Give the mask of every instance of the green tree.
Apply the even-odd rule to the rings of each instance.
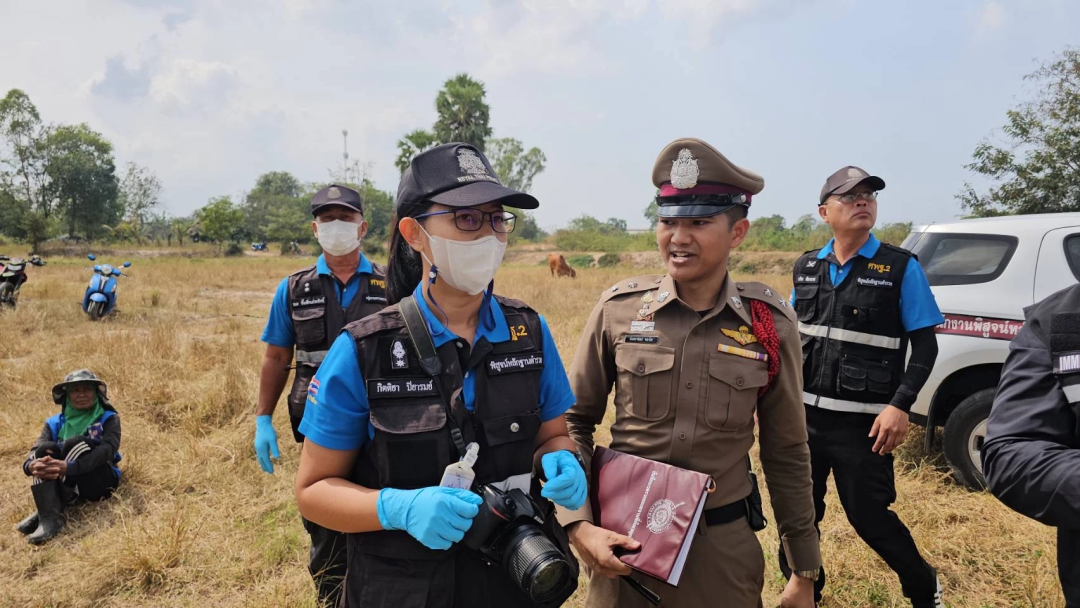
[[[485,144],[492,132],[489,123],[490,108],[485,100],[486,91],[482,82],[473,79],[464,72],[446,81],[443,88],[436,97],[435,105],[438,116],[433,129],[436,140],[440,142],[461,142],[471,144],[481,151],[485,151]]]
[[[0,174],[0,189],[6,192],[16,201],[22,203],[22,209],[38,209],[47,216],[51,210],[49,197],[42,194],[48,183],[49,177],[46,171],[46,153],[44,143],[48,133],[42,123],[37,109],[26,94],[18,89],[11,89],[0,102]]]
[[[59,207],[69,234],[76,234],[78,230],[91,238],[102,232],[102,225],[113,225],[119,221],[121,212],[118,196],[118,186],[111,144],[103,136],[89,128],[86,124],[71,126],[62,126],[52,129],[45,141],[48,157],[46,172],[50,179],[49,190],[59,201]]]
[[[533,147],[526,152],[523,145],[519,140],[511,138],[488,139],[486,154],[500,180],[506,187],[523,192],[530,192],[534,178],[545,169],[546,157],[539,148]]]
[[[415,156],[429,149],[439,145],[439,141],[432,132],[421,129],[417,129],[407,134],[398,141],[397,145],[399,152],[395,165],[401,173],[404,173]]]
[[[304,186],[291,174],[284,171],[273,171],[261,175],[257,180],[254,188],[246,194],[242,209],[244,217],[242,235],[248,238],[257,239],[269,238],[277,240],[269,234],[271,222],[275,219],[280,222],[287,218],[303,218],[296,229],[307,224],[308,219],[303,219],[305,214],[309,209],[310,196],[304,197]],[[280,234],[283,228],[280,224],[274,227],[275,234]]]
[[[130,162],[126,165],[124,174],[119,183],[118,196],[122,215],[126,223],[132,227],[135,240],[141,246],[144,235],[149,236],[146,224],[153,219],[151,213],[160,206],[160,200],[163,188],[160,181],[154,173],[148,168]]]
[[[646,208],[643,214],[645,218],[649,221],[650,229],[655,230],[658,224],[659,219],[658,214],[658,205],[655,197]]]
[[[243,211],[234,204],[229,196],[222,196],[211,199],[206,205],[195,212],[198,225],[200,238],[213,240],[218,243],[220,252],[222,242],[237,240],[243,227],[244,216]]]
[[[968,183],[956,197],[965,210],[976,216],[985,216],[1080,211],[1080,49],[1068,48],[1052,61],[1024,78],[1036,84],[1038,92],[1035,99],[1007,112],[1007,124],[1001,128],[1007,142],[1001,147],[985,140],[976,147],[972,161],[966,168],[997,183],[981,195]]]

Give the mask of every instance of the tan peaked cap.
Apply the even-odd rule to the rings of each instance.
[[[692,183],[726,184],[744,190],[750,194],[757,194],[764,188],[764,181],[761,176],[751,171],[738,167],[712,146],[704,141],[694,138],[680,138],[668,144],[658,156],[653,167],[652,182],[658,189],[664,184],[673,181],[671,175],[673,165],[680,157],[684,150],[688,150],[691,158],[695,161],[698,172],[696,179],[692,179]],[[685,176],[680,183],[672,184],[679,188],[687,183]],[[692,186],[683,189],[689,190]]]

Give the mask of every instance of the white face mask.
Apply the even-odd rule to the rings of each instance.
[[[443,280],[450,286],[471,295],[476,295],[489,285],[501,263],[507,244],[493,235],[472,241],[458,241],[432,236],[424,230],[428,237],[434,260],[427,261],[438,269],[438,277]]]
[[[358,236],[360,224],[335,220],[329,222],[317,224],[317,238],[320,245],[325,252],[335,256],[343,256],[351,253],[359,247],[360,241]]]

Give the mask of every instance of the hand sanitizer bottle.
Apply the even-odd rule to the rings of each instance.
[[[470,442],[466,449],[466,453],[459,462],[448,465],[445,470],[441,481],[439,485],[443,487],[447,487],[471,490],[475,477],[475,473],[472,468],[478,457],[479,445],[475,442]]]

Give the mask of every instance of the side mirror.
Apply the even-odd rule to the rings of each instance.
[[[93,254],[88,254],[88,256],[87,256],[89,260],[96,260],[96,256]]]
[[[94,264],[93,269],[95,272],[99,272],[100,270],[100,265],[95,265]]]
[[[131,262],[127,261],[125,262],[124,262],[122,266],[126,268],[131,266]]]

